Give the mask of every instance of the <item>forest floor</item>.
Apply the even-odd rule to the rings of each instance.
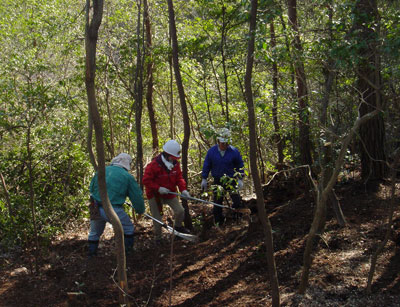
[[[384,236],[390,200],[390,185],[382,183],[376,192],[367,192],[359,182],[351,179],[336,186],[336,192],[347,222],[346,226],[340,228],[330,208],[328,212],[326,230],[316,248],[309,279],[309,287],[304,295],[297,294],[302,267],[305,239],[311,225],[314,203],[308,194],[281,184],[271,185],[265,190],[266,206],[273,229],[275,257],[279,283],[281,306],[400,306],[400,213],[398,209],[400,183],[397,187],[396,209],[394,217],[394,230],[378,260],[371,295],[365,294],[371,257]],[[136,224],[135,252],[127,257],[128,292],[132,306],[271,306],[271,292],[268,274],[263,233],[254,213],[237,224],[227,213],[227,224],[219,229],[210,223],[211,206],[193,203],[189,203],[196,233],[201,237],[199,243],[176,240],[171,244],[171,238],[166,236],[166,244],[156,247],[152,240],[152,223],[144,218]],[[86,244],[89,221],[84,221],[79,224],[71,225],[66,233],[53,241],[48,254],[42,258],[39,275],[31,274],[34,258],[26,253],[0,253],[0,306],[118,306],[118,294],[116,280],[116,258],[113,252],[114,241],[112,227],[107,227],[101,241],[98,256],[88,262]],[[254,205],[254,200],[248,200],[248,206]],[[205,213],[205,220],[200,218]]]

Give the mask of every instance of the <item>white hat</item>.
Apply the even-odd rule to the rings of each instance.
[[[223,143],[227,143],[230,142],[231,133],[229,129],[227,128],[222,128],[218,131],[217,136],[217,140]]]
[[[122,153],[112,159],[111,164],[111,165],[115,166],[119,166],[124,168],[129,171],[130,169],[130,165],[132,161],[132,159],[130,155],[126,153]]]
[[[177,141],[173,140],[169,140],[164,144],[163,149],[165,152],[177,158],[180,158],[181,147],[179,143]]]

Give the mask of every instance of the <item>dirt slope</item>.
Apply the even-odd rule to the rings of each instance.
[[[356,182],[341,185],[336,190],[348,223],[346,227],[339,227],[329,210],[326,231],[320,241],[314,260],[310,276],[310,285],[305,296],[296,294],[301,271],[305,237],[311,224],[313,207],[312,197],[301,192],[295,193],[291,190],[266,191],[267,207],[274,233],[275,254],[279,280],[282,306],[400,306],[400,247],[396,243],[400,222],[400,212],[396,211],[394,232],[379,260],[372,295],[368,296],[364,293],[370,264],[370,257],[384,235],[384,223],[389,203],[389,187],[383,184],[377,193],[368,193]],[[271,301],[262,232],[256,221],[256,214],[236,224],[229,216],[225,227],[217,228],[210,223],[211,208],[193,202],[190,206],[196,232],[202,240],[197,244],[174,240],[172,245],[168,236],[165,245],[155,247],[151,239],[152,235],[151,221],[142,220],[136,225],[135,252],[127,258],[129,293],[133,306],[270,306]],[[55,239],[48,254],[44,254],[40,277],[30,274],[33,258],[26,253],[0,253],[0,306],[68,306],[68,292],[81,293],[70,300],[70,306],[118,306],[118,296],[114,279],[116,261],[113,252],[112,228],[108,227],[101,242],[99,256],[89,262],[86,257],[86,240],[89,223],[85,221],[71,226],[66,234]]]

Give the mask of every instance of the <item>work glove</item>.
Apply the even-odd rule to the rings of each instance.
[[[191,197],[188,191],[186,190],[185,190],[181,192],[181,195],[186,198],[190,198]]]
[[[207,180],[203,178],[201,184],[201,189],[202,191],[206,191],[207,189]]]
[[[169,193],[170,191],[170,190],[164,187],[160,187],[158,190],[159,193],[164,195]]]
[[[240,179],[238,179],[238,188],[240,191],[243,187],[243,185],[244,185],[242,180]]]

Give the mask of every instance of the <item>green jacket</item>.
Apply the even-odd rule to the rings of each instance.
[[[125,202],[128,196],[130,200],[137,213],[141,214],[145,212],[145,207],[142,192],[138,184],[132,175],[125,169],[121,167],[117,166],[106,166],[106,180],[107,190],[108,196],[112,205],[123,205]],[[101,203],[101,199],[98,184],[98,176],[97,171],[90,184],[90,194],[97,202]]]

